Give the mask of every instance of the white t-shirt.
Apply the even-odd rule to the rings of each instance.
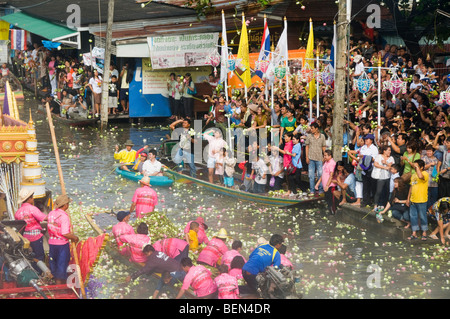
[[[374,179],[389,179],[391,174],[389,170],[378,168],[374,165],[373,168],[371,176]],[[382,164],[383,158],[382,154],[378,154],[375,158],[375,162],[380,165],[385,166]],[[396,163],[394,159],[391,155],[386,162],[387,164],[391,163],[392,164]]]
[[[101,94],[102,92],[102,80],[100,76],[97,81],[93,76],[89,81],[89,83],[92,87],[93,88],[93,92],[97,94]]]
[[[268,168],[267,166],[261,158],[258,161],[253,163],[252,166],[255,172],[255,182],[259,184],[266,184],[267,182],[267,178],[263,178],[263,175],[268,173]]]
[[[143,174],[150,175],[148,176],[153,176],[157,174],[162,171],[161,170],[162,166],[160,162],[156,160],[153,162],[149,160],[147,160],[143,163],[142,170]]]

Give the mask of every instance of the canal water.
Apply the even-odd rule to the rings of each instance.
[[[450,286],[449,251],[448,246],[433,244],[413,245],[409,242],[396,240],[373,231],[341,222],[334,217],[326,215],[326,208],[321,205],[307,206],[289,210],[243,202],[212,193],[196,186],[175,184],[169,188],[155,188],[160,199],[156,211],[162,212],[182,231],[186,223],[200,215],[204,217],[210,238],[221,228],[225,228],[231,237],[244,243],[243,254],[248,257],[260,236],[269,239],[272,233],[286,234],[287,255],[294,265],[301,279],[295,288],[306,299],[406,299],[412,298],[439,299],[450,297]],[[73,199],[70,210],[74,222],[75,232],[82,238],[95,235],[82,217],[88,212],[96,214],[95,218],[100,227],[108,231],[117,221],[111,212],[129,208],[133,194],[138,185],[115,174],[114,148],[117,143],[122,147],[126,140],[132,139],[136,149],[148,144],[156,148],[168,132],[167,124],[159,123],[132,124],[128,123],[110,123],[107,130],[102,131],[99,127],[85,128],[73,128],[54,122],[66,190]],[[136,270],[135,266],[115,254],[113,249],[107,247],[99,261],[88,287],[89,295],[94,298],[150,298],[155,288],[155,279],[144,276],[132,283],[126,284],[125,277]],[[56,195],[61,193],[60,184],[48,122],[44,115],[36,113],[38,102],[28,96],[20,111],[23,120],[28,121],[30,108],[36,126],[38,149],[47,187]],[[163,292],[162,298],[174,298],[176,291],[169,289]]]

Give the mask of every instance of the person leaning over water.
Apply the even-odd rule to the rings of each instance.
[[[278,234],[274,234],[270,239],[269,243],[258,246],[250,255],[248,260],[242,269],[243,278],[247,282],[248,286],[252,292],[257,292],[257,285],[256,276],[260,273],[265,271],[266,267],[273,265],[279,267],[281,264],[281,258],[280,254],[278,250],[281,246],[284,240],[282,236]]]

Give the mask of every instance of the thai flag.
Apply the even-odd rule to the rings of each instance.
[[[260,52],[258,59],[258,61],[267,60],[265,61],[269,60],[270,50],[270,36],[268,26],[266,21],[265,20],[264,33],[263,31],[262,42]],[[262,80],[263,76],[263,72],[260,70],[256,70],[256,75],[260,77]]]
[[[14,50],[27,50],[27,31],[23,30],[21,30],[11,29],[11,49]]]

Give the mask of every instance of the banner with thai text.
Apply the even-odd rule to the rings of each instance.
[[[153,69],[160,69],[181,67],[204,66],[208,56],[215,50],[217,50],[218,41],[219,37],[219,33],[204,33],[202,34],[195,34],[153,37],[148,37],[147,39],[149,47],[152,66]]]

